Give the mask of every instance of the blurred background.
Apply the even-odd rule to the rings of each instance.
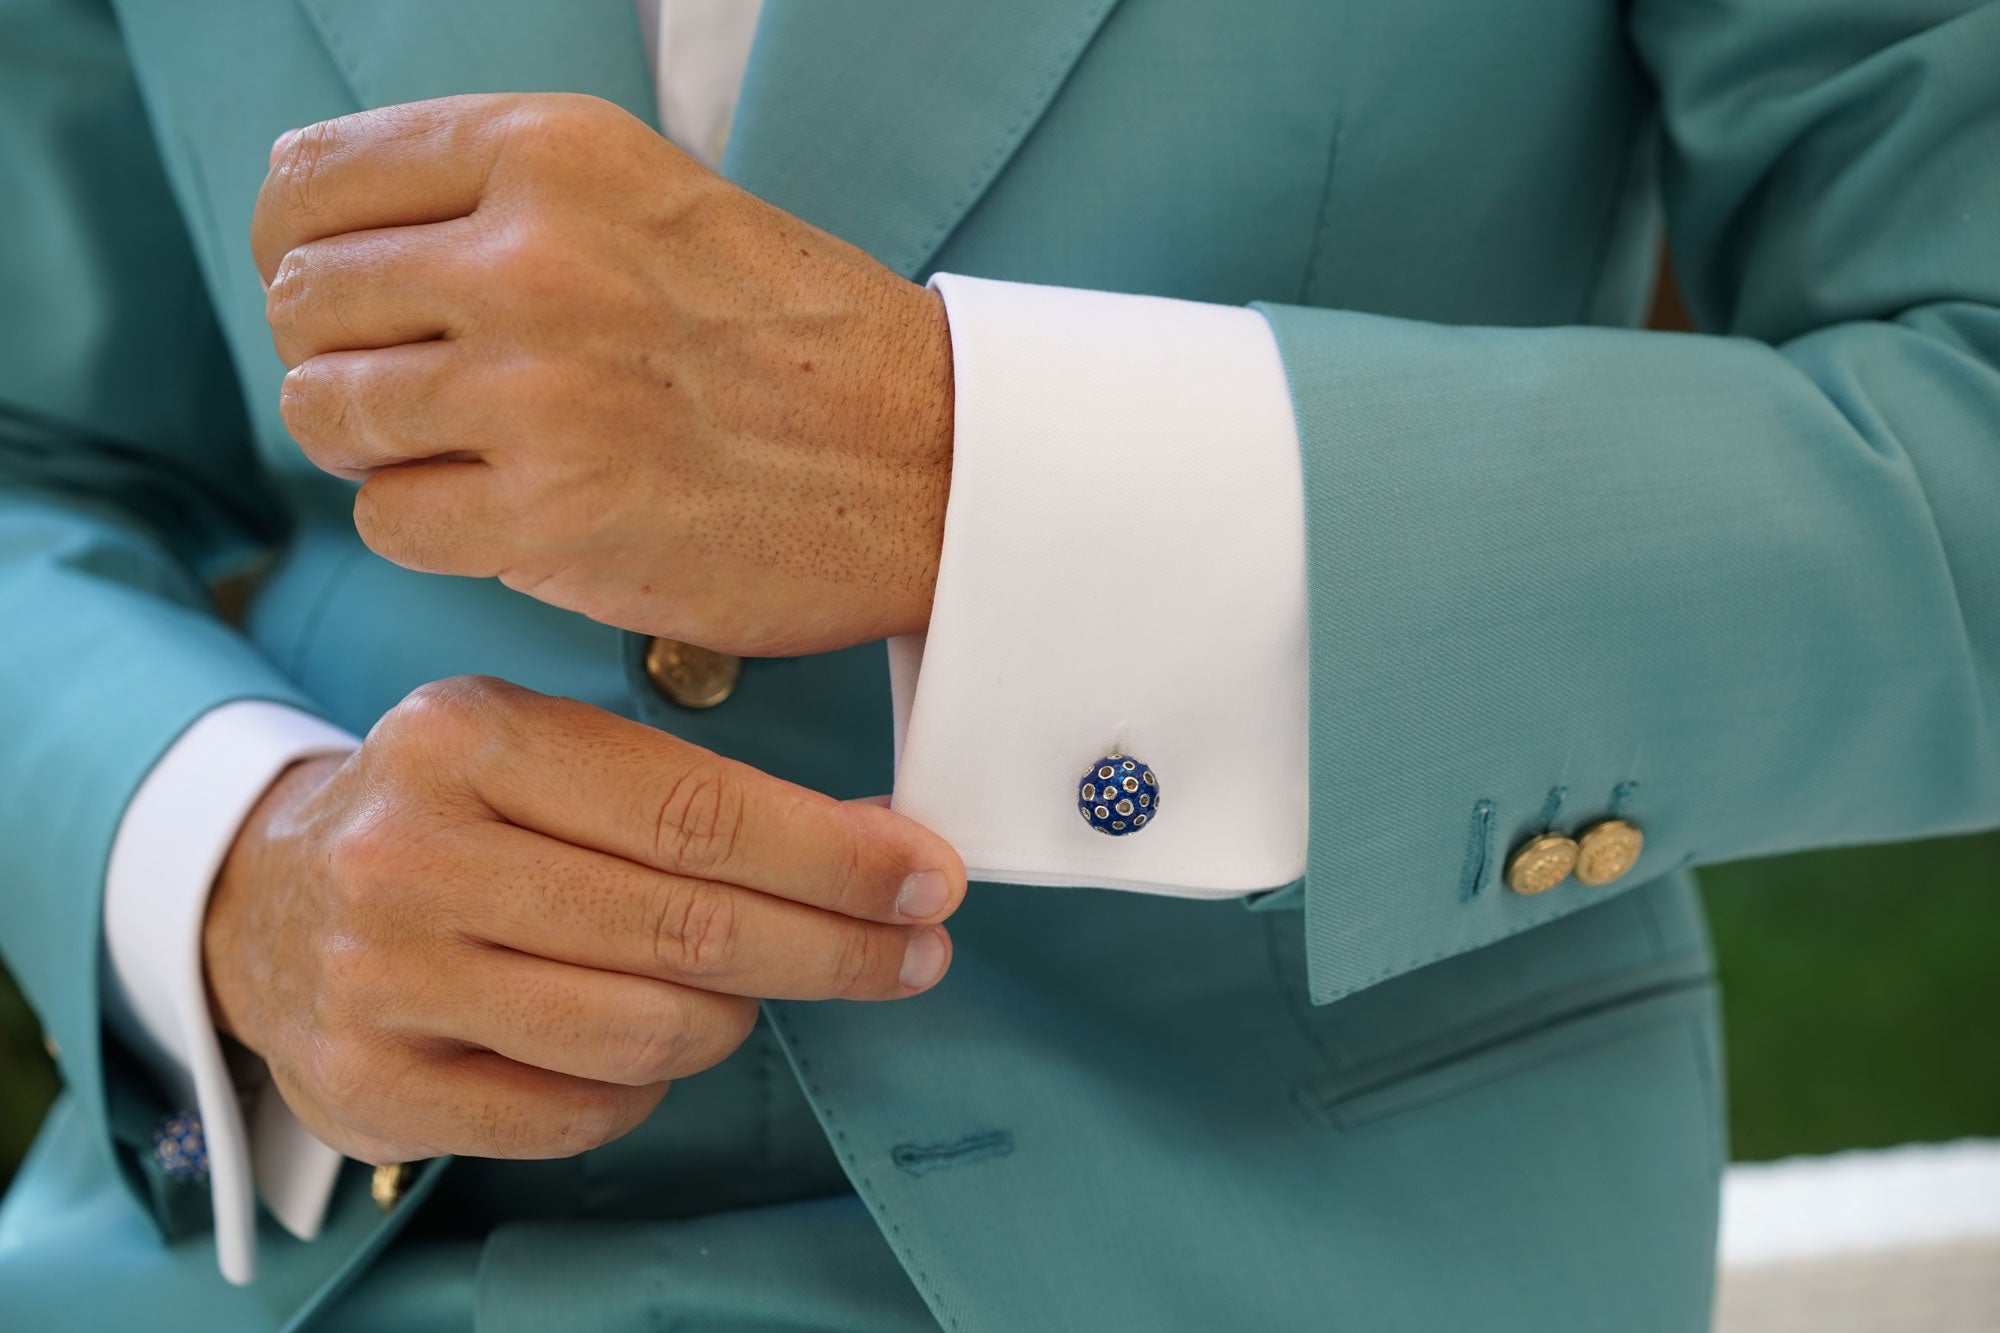
[[[2000,1009],[2000,834],[1959,839],[1816,854],[1711,868],[1701,874],[1724,984],[1733,1156],[1746,1161],[1969,1136],[2000,1137],[2000,1054],[1991,1031]],[[4,971],[0,971],[0,1188],[10,1176],[58,1085],[35,1022]]]

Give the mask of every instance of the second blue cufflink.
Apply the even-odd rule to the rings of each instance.
[[[1145,827],[1159,812],[1159,786],[1154,772],[1140,760],[1116,754],[1098,759],[1084,775],[1079,784],[1078,808],[1085,821],[1096,831],[1112,836],[1124,836]]]
[[[197,1114],[190,1110],[164,1117],[155,1127],[151,1135],[155,1162],[169,1179],[184,1183],[200,1183],[209,1177],[209,1159],[202,1124]]]

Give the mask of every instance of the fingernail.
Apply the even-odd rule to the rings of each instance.
[[[929,986],[941,976],[946,966],[948,950],[944,932],[934,927],[917,933],[909,942],[899,976],[901,985],[909,989],[921,989]]]
[[[270,150],[270,161],[274,164],[276,159],[299,133],[299,129],[295,128],[286,130],[275,139]]]
[[[895,911],[904,918],[914,920],[926,920],[943,911],[949,902],[950,884],[945,875],[939,870],[923,870],[909,875],[903,882],[895,903]]]

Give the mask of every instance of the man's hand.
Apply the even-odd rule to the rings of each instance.
[[[234,845],[210,902],[202,949],[217,1023],[267,1061],[288,1104],[322,1141],[376,1163],[450,1154],[541,1158],[574,1154],[627,1132],[655,1107],[671,1080],[717,1064],[749,1034],[760,998],[895,999],[927,989],[946,971],[952,949],[941,926],[964,896],[963,864],[944,841],[878,804],[836,802],[589,706],[476,677],[424,687],[386,716],[353,757],[297,764],[267,794]]]
[[[922,629],[928,620],[949,489],[953,369],[942,301],[852,247],[721,180],[615,105],[577,95],[460,96],[370,111],[310,126],[276,145],[251,230],[276,346],[287,367],[281,410],[294,437],[317,466],[363,484],[355,524],[371,549],[411,569],[486,577],[613,625],[743,654],[789,656]]]

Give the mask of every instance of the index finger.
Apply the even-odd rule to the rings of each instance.
[[[267,285],[285,254],[303,243],[353,231],[445,221],[468,215],[478,204],[499,148],[505,114],[522,100],[512,95],[461,95],[364,111],[306,126],[276,147],[253,213],[251,236],[253,255]]]
[[[671,874],[734,884],[861,919],[900,923],[940,921],[954,910],[965,892],[964,863],[946,841],[905,816],[866,802],[842,802],[581,702],[516,691],[486,696],[499,704],[495,721],[513,743],[481,747],[469,773],[474,792],[507,822]]]

